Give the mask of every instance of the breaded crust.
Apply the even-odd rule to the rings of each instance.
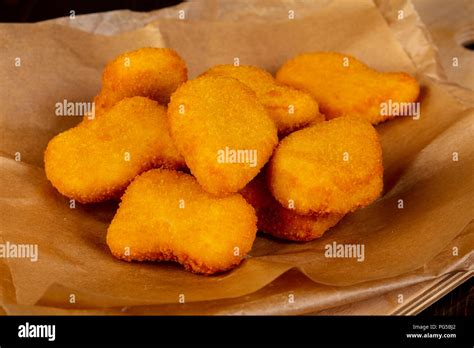
[[[260,170],[270,157],[278,141],[276,127],[264,108],[258,101],[253,91],[237,80],[228,77],[204,76],[185,83],[172,95],[168,110],[168,118],[171,135],[178,149],[183,156],[192,173],[205,190],[216,195],[223,195],[239,191],[252,179],[257,175]]]
[[[252,66],[217,65],[213,67],[202,75],[223,76],[233,77],[246,85],[256,93],[258,99],[264,106],[276,125],[280,135],[285,135],[297,129],[302,128],[311,123],[317,123],[325,120],[324,116],[319,112],[318,104],[309,94],[281,84],[276,81],[271,74],[262,69]]]
[[[82,203],[98,202],[113,198],[118,198],[129,183],[135,176],[148,169],[161,166],[172,169],[185,167],[184,160],[178,152],[171,139],[167,128],[165,108],[154,101],[143,97],[125,98],[99,118],[91,121],[84,121],[79,125],[56,136],[50,141],[45,152],[45,169],[47,177],[59,192]]]
[[[143,96],[157,101],[164,106],[169,102],[170,96],[181,84],[187,80],[187,68],[184,61],[174,50],[167,48],[160,48],[146,47],[123,53],[107,64],[104,70],[102,78],[102,89],[100,94],[96,98],[96,110],[98,117],[104,111],[108,110],[119,101],[126,97]]]
[[[255,211],[243,198],[240,194],[233,194],[223,198],[218,198],[204,191],[192,176],[184,173],[161,169],[155,169],[142,174],[131,183],[121,200],[120,207],[107,231],[107,243],[113,255],[120,259],[128,261],[177,261],[188,270],[196,273],[211,274],[226,271],[239,264],[252,247],[257,232]]]
[[[301,214],[318,213],[333,213],[344,214],[369,204],[380,195],[383,184],[382,178],[383,172],[381,148],[377,133],[373,127],[368,121],[358,118],[344,117],[325,122],[294,132],[281,141],[273,156],[269,166],[268,175],[269,187],[273,195],[282,205],[286,206],[290,203],[294,203],[295,211]]]
[[[304,242],[313,240],[320,237],[330,228],[337,224],[345,214],[329,213],[325,213],[309,215],[301,215],[297,213],[292,209],[283,207],[272,195],[267,186],[265,175],[261,173],[254,179],[240,192],[245,199],[253,206],[257,214],[257,223],[258,229],[281,239]]]
[[[309,92],[319,104],[320,109],[327,119],[349,116],[364,118],[374,125],[396,116],[383,114],[381,104],[390,100],[397,103],[415,102],[419,96],[420,88],[415,78],[403,72],[395,73],[384,73],[373,70],[355,58],[344,54],[329,52],[317,52],[298,55],[284,64],[277,72],[276,79],[284,84]]]

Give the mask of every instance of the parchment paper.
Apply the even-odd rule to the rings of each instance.
[[[39,260],[33,263],[28,259],[0,259],[0,303],[6,313],[17,314],[148,313],[174,314],[237,313],[300,313],[319,310],[358,301],[458,270],[472,270],[472,228],[468,227],[473,218],[474,158],[472,139],[474,123],[473,93],[445,82],[428,36],[420,32],[418,18],[409,3],[377,4],[384,9],[383,15],[372,1],[336,1],[240,2],[214,1],[189,3],[143,15],[126,11],[64,19],[62,25],[52,21],[26,25],[0,25],[0,107],[1,132],[0,243],[38,244]],[[78,122],[79,118],[54,116],[54,104],[63,101],[90,101],[100,88],[100,74],[105,63],[120,52],[144,46],[172,47],[187,60],[191,78],[215,64],[232,63],[235,56],[241,63],[260,66],[273,73],[288,58],[305,51],[329,50],[352,54],[376,69],[384,71],[405,71],[415,75],[422,85],[421,119],[401,118],[377,126],[382,141],[385,171],[384,196],[369,207],[347,216],[321,239],[303,244],[285,242],[262,235],[257,238],[249,258],[238,268],[228,273],[211,277],[192,275],[173,263],[126,263],[113,258],[105,243],[106,229],[118,205],[113,202],[69,208],[69,200],[56,192],[44,176],[43,151],[50,138]],[[324,247],[334,241],[338,243],[360,243],[365,245],[365,260],[324,258]],[[149,23],[143,28],[124,33],[105,24],[126,22],[130,19],[127,29],[139,27],[138,22]],[[405,10],[407,22],[393,20],[398,6]],[[288,293],[301,293],[289,307]],[[404,210],[397,207],[398,199],[404,199]],[[14,66],[16,57],[21,57],[21,67]],[[178,18],[180,9],[186,12],[184,20]],[[180,295],[185,295],[185,304],[178,304]],[[295,19],[288,19],[289,10],[294,11]],[[459,161],[453,161],[453,152],[459,153]],[[17,152],[21,153],[21,161],[14,160]],[[70,303],[70,294],[75,295],[75,303]],[[86,33],[83,29],[108,35]],[[400,38],[412,38],[407,44]],[[454,245],[459,253],[453,255]]]

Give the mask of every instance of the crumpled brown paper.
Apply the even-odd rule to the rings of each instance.
[[[0,259],[0,303],[7,314],[62,314],[107,313],[167,314],[244,313],[307,313],[345,305],[459,270],[472,270],[472,239],[474,150],[472,144],[474,125],[473,93],[446,83],[429,39],[419,31],[416,14],[406,1],[380,4],[384,17],[372,1],[337,1],[243,2],[214,1],[186,3],[176,7],[139,15],[126,11],[64,19],[62,24],[51,22],[23,25],[0,25],[0,110],[1,130],[0,243],[35,244],[39,245],[39,260],[33,263],[28,259]],[[281,241],[262,235],[257,238],[249,258],[238,268],[228,273],[211,277],[194,275],[171,263],[126,263],[113,258],[105,243],[106,229],[117,207],[116,202],[69,207],[69,200],[57,193],[46,179],[43,170],[43,151],[50,138],[77,123],[79,118],[55,116],[54,104],[63,101],[90,101],[99,90],[101,71],[105,63],[120,52],[144,46],[172,47],[187,60],[191,79],[214,64],[231,63],[236,56],[242,64],[256,65],[273,72],[286,60],[300,52],[329,50],[352,54],[376,69],[384,71],[404,71],[414,74],[422,85],[421,119],[400,118],[378,126],[383,148],[385,189],[383,197],[369,207],[347,216],[319,240],[300,244]],[[365,244],[365,260],[324,258],[325,245],[334,243]],[[105,23],[122,23],[127,17],[135,26],[141,20],[149,25],[134,31],[111,30]],[[407,13],[405,24],[393,20],[398,5]],[[411,31],[419,43],[398,41]],[[72,26],[106,34],[110,36],[87,33]],[[404,199],[404,209],[398,209],[398,199]],[[295,295],[294,304],[287,301],[290,293]],[[16,58],[21,58],[21,67],[15,67]],[[179,19],[180,10],[185,11],[185,19]],[[458,153],[459,161],[453,161],[453,152]],[[14,160],[17,153],[21,153],[21,161]],[[288,19],[289,11],[293,11],[294,19]],[[184,294],[185,304],[178,303]],[[70,304],[71,293],[76,301]]]

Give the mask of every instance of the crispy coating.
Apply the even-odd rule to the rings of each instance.
[[[281,239],[296,241],[310,241],[320,237],[330,228],[337,224],[345,214],[329,213],[324,213],[309,215],[300,215],[293,210],[283,207],[272,195],[267,186],[265,175],[261,173],[256,177],[239,193],[255,208],[257,215],[257,223],[258,229]]]
[[[325,120],[324,116],[319,113],[318,103],[309,94],[281,84],[276,81],[271,74],[262,69],[252,66],[217,65],[206,71],[204,75],[223,76],[233,77],[246,85],[256,93],[257,97],[267,110],[268,113],[275,123],[281,136],[287,134],[297,129],[305,127],[310,123],[320,122]]]
[[[382,178],[383,172],[381,148],[377,133],[371,124],[367,121],[359,118],[343,117],[324,122],[292,133],[281,141],[272,158],[269,168],[268,175],[269,187],[274,196],[281,204],[285,206],[294,201],[294,210],[301,214],[316,213],[335,213],[344,214],[369,204],[380,195],[383,184]]]
[[[142,174],[133,181],[127,189],[122,199],[120,206],[107,232],[107,243],[113,255],[118,258],[129,261],[177,261],[188,270],[196,273],[211,274],[228,270],[239,264],[251,248],[256,236],[256,218],[254,209],[243,198],[240,194],[233,194],[223,198],[218,198],[204,191],[191,175],[170,170],[156,169]]]
[[[96,104],[96,115],[99,116],[119,101],[126,97],[143,96],[155,100],[164,105],[168,104],[170,96],[181,84],[187,80],[187,70],[185,62],[174,50],[167,48],[157,48],[147,47],[123,53],[107,64],[104,70],[102,78],[102,90],[95,100]]]
[[[116,104],[116,100],[112,92],[109,92],[105,90],[102,90],[99,94],[94,97],[95,113],[94,117],[99,117],[112,107],[112,106]],[[85,121],[89,120],[86,116],[85,118],[84,116],[83,121]]]
[[[184,160],[178,152],[172,141],[167,128],[165,108],[154,101],[143,97],[125,98],[99,118],[92,121],[85,122],[58,135],[50,141],[45,152],[45,170],[48,178],[56,189],[64,195],[83,203],[97,202],[119,197],[128,184],[134,177],[142,172],[154,167],[162,166],[173,169],[185,166]]]
[[[216,195],[223,195],[239,191],[252,179],[257,175],[260,170],[270,157],[278,142],[276,127],[264,108],[258,101],[254,92],[236,79],[226,77],[204,76],[185,83],[172,95],[168,110],[168,119],[172,138],[186,162],[192,173],[205,190]]]
[[[325,52],[318,52],[298,55],[284,64],[276,74],[276,79],[285,84],[308,92],[318,101],[321,112],[329,119],[346,116],[354,116],[366,119],[374,125],[396,116],[386,115],[381,114],[381,103],[391,100],[396,103],[413,102],[417,100],[420,90],[419,85],[413,77],[405,73],[384,73],[375,71],[353,57],[337,53]]]

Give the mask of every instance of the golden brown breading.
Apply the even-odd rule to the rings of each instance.
[[[330,228],[337,224],[342,218],[344,214],[325,213],[309,215],[301,215],[297,213],[292,209],[285,208],[273,197],[267,186],[265,175],[261,173],[256,177],[239,193],[255,208],[257,215],[257,223],[258,229],[279,238],[295,241],[310,241],[320,237]]]
[[[381,113],[381,104],[390,100],[395,103],[412,102],[417,100],[420,88],[416,80],[406,73],[384,73],[375,71],[351,56],[332,52],[317,52],[298,55],[284,64],[276,74],[276,79],[285,84],[309,92],[319,104],[320,110],[329,119],[344,116],[354,116],[363,118],[375,124],[394,117]]]
[[[59,134],[50,141],[45,152],[45,169],[47,177],[60,193],[83,203],[98,202],[119,196],[134,177],[142,172],[154,167],[162,166],[173,169],[184,167],[184,160],[178,152],[169,135],[166,122],[166,109],[155,101],[142,97],[125,98],[100,117],[92,121],[84,121],[78,126]]]
[[[183,265],[186,269],[196,273],[211,274],[228,270],[239,264],[251,248],[257,232],[255,210],[238,194],[233,194],[223,198],[218,198],[204,191],[193,177],[187,174],[168,170],[156,169],[144,173],[135,179],[126,190],[118,210],[107,232],[107,243],[113,255],[120,259],[131,261],[176,261]]]
[[[101,93],[95,98],[96,106],[96,113],[99,117],[102,112],[107,110],[119,101],[126,97],[143,96],[157,101],[163,105],[165,105],[169,102],[170,96],[181,84],[187,80],[187,70],[185,62],[174,50],[167,48],[157,48],[147,47],[123,53],[107,64],[104,70],[102,78],[102,88]]]
[[[264,108],[258,101],[254,92],[236,79],[226,77],[204,76],[185,83],[172,95],[168,110],[168,118],[171,135],[178,149],[185,159],[187,165],[193,174],[206,191],[218,195],[223,195],[238,191],[257,175],[260,170],[270,157],[278,141],[276,127]]]
[[[295,130],[306,126],[310,123],[317,123],[325,120],[324,116],[319,113],[318,104],[309,94],[281,84],[276,81],[271,74],[262,69],[252,66],[217,65],[213,67],[204,73],[204,75],[223,76],[233,77],[246,85],[256,93],[257,97],[267,110],[268,113],[275,123],[278,129],[279,135],[285,135]]]
[[[95,112],[94,117],[99,117],[108,110],[114,105],[116,104],[116,102],[115,97],[111,96],[111,93],[105,90],[102,90],[99,94],[94,97]],[[83,121],[86,122],[91,119],[84,117]]]
[[[293,201],[295,210],[300,214],[317,213],[335,213],[344,214],[369,204],[379,196],[383,185],[382,177],[383,173],[381,148],[377,133],[371,124],[367,121],[359,118],[343,117],[324,122],[292,133],[281,141],[272,158],[268,172],[269,187],[274,196],[282,205],[286,206]]]

